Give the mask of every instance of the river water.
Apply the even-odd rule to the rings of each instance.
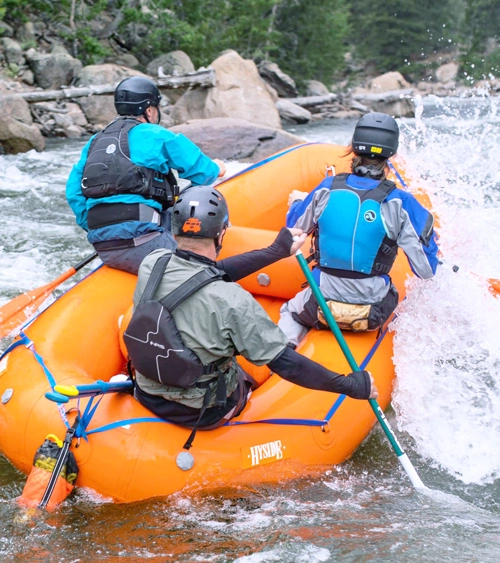
[[[411,169],[423,179],[440,221],[440,241],[445,263],[431,281],[409,280],[409,297],[400,307],[394,353],[398,377],[389,418],[418,472],[430,490],[427,494],[414,492],[381,430],[376,427],[352,458],[339,467],[326,468],[319,476],[280,484],[220,490],[192,497],[179,493],[169,498],[126,505],[112,505],[90,491],[78,491],[56,513],[23,522],[13,499],[21,493],[25,478],[0,456],[0,562],[129,562],[145,559],[156,561],[265,563],[272,562],[500,562],[500,355],[499,336],[500,302],[489,294],[486,277],[500,278],[500,100],[496,98],[418,100],[416,119],[401,119],[402,153]],[[83,141],[49,142],[46,152],[0,157],[0,304],[21,292],[47,283],[91,252],[64,199],[64,184],[72,164],[77,160]],[[348,143],[354,121],[331,121],[291,128],[306,140]]]

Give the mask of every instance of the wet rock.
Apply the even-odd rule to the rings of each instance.
[[[188,90],[175,105],[172,111],[172,117],[175,123],[179,124],[195,119],[202,119],[222,117],[230,117],[247,120],[254,123],[277,128],[281,128],[279,113],[271,97],[257,71],[257,67],[253,61],[245,60],[237,53],[231,50],[226,52],[217,59],[210,65],[216,70],[216,86],[212,88]]]
[[[184,51],[177,50],[158,56],[147,65],[147,74],[155,77],[159,76],[158,70],[161,66],[163,74],[168,75],[181,75],[196,71],[195,68],[189,56]]]
[[[28,52],[26,55],[30,67],[34,75],[37,85],[45,89],[57,89],[61,87],[70,85],[82,69],[82,63],[68,54],[61,53],[45,54]]]
[[[130,68],[135,69],[139,67],[140,63],[137,58],[133,55],[129,53],[123,53],[114,58],[114,63],[120,66],[124,66]]]
[[[26,152],[32,149],[39,151],[43,150],[45,143],[39,129],[33,122],[28,103],[21,98],[7,95],[0,97],[0,115],[2,115],[0,122],[0,148],[3,152],[14,154],[21,152]]]
[[[264,62],[260,64],[258,68],[260,76],[275,89],[280,97],[294,97],[298,96],[298,91],[294,80],[280,69],[276,63],[268,62]]]
[[[311,119],[311,112],[308,110],[288,100],[284,99],[281,99],[276,102],[276,106],[282,119],[289,122],[298,123],[308,123]]]
[[[436,80],[444,84],[455,81],[458,74],[458,70],[459,68],[458,64],[454,62],[451,62],[440,66],[435,72]]]
[[[30,86],[33,86],[35,82],[34,76],[33,72],[29,69],[25,69],[20,76],[22,81],[26,84]]]
[[[404,78],[401,73],[395,71],[393,72],[389,72],[372,79],[368,84],[368,91],[374,93],[381,93],[391,91],[406,89],[410,88],[411,86]]]
[[[84,98],[78,98],[77,101],[89,123],[93,125],[98,125],[101,129],[117,116],[114,104],[114,97],[111,95],[101,95],[99,96],[91,96]]]
[[[242,119],[232,118],[213,118],[215,119],[194,120],[171,128],[172,132],[183,134],[200,147],[203,152],[212,158],[220,158],[226,160],[257,161],[283,149],[305,141],[301,138],[279,129],[258,125]]]
[[[3,46],[4,54],[6,60],[8,64],[20,64],[24,59],[23,55],[23,51],[20,44],[16,41],[7,37],[0,39]]]
[[[306,96],[319,96],[328,95],[329,91],[327,87],[321,82],[316,80],[307,80],[306,83]]]
[[[94,85],[116,84],[125,78],[132,76],[147,76],[136,70],[115,64],[109,63],[104,64],[96,65],[89,65],[82,68],[78,75],[76,82],[76,86],[83,87]]]

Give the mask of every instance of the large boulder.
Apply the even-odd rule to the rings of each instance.
[[[459,68],[458,64],[454,62],[449,63],[445,64],[436,69],[435,75],[438,82],[444,83],[448,83],[456,80],[458,73]]]
[[[157,77],[159,68],[162,67],[163,74],[168,75],[181,75],[196,71],[195,68],[190,58],[185,52],[179,50],[177,51],[173,51],[159,56],[150,62],[147,66],[147,74],[151,76]]]
[[[373,79],[368,83],[368,88],[371,93],[379,93],[398,90],[407,89],[411,87],[411,86],[404,78],[401,73],[394,71],[392,72],[388,72]]]
[[[312,115],[310,111],[305,108],[298,105],[286,99],[281,99],[276,102],[276,106],[282,119],[289,122],[298,123],[308,123],[311,119]]]
[[[30,67],[34,75],[35,79],[37,85],[44,89],[57,89],[63,86],[69,86],[82,69],[82,63],[67,53],[59,52],[47,54],[39,53],[31,49],[26,55]]]
[[[262,78],[275,89],[280,97],[298,97],[298,92],[295,82],[292,78],[282,71],[276,63],[268,62],[264,62],[259,65],[259,73]]]
[[[0,115],[3,117],[0,121],[0,148],[3,152],[13,154],[21,152],[26,152],[32,149],[39,151],[44,150],[45,142],[38,128],[33,122],[28,103],[23,99],[10,95],[0,97]]]
[[[285,131],[270,127],[261,126],[242,119],[232,118],[215,118],[202,120],[194,120],[171,128],[171,132],[183,134],[200,147],[203,152],[212,158],[217,158],[228,160],[250,161],[255,162],[292,145],[303,143],[303,139]]]
[[[306,88],[306,96],[322,96],[327,95],[330,93],[326,85],[319,81],[315,80],[309,80],[305,82]]]
[[[77,98],[76,101],[80,107],[89,123],[96,126],[96,129],[102,129],[112,120],[117,116],[116,110],[114,104],[114,96],[110,95],[98,95],[96,96],[92,96]]]
[[[110,63],[105,64],[95,65],[89,65],[82,68],[77,77],[76,86],[81,87],[85,87],[95,85],[115,84],[128,77],[133,76],[147,76],[136,70],[123,66]]]
[[[176,104],[172,111],[172,117],[175,123],[180,124],[190,120],[223,117],[229,117],[246,120],[254,123],[276,128],[281,128],[279,113],[271,96],[259,75],[255,63],[249,60],[245,60],[237,53],[231,50],[226,52],[214,61],[211,66],[216,70],[216,86],[208,89],[194,89],[186,92]]]

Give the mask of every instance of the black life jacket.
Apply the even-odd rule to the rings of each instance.
[[[194,275],[164,298],[159,301],[153,299],[172,254],[165,254],[158,259],[152,271],[143,293],[124,334],[124,338],[133,366],[146,377],[168,386],[187,388],[195,386],[207,388],[206,382],[197,384],[199,378],[218,371],[217,404],[225,404],[226,398],[225,376],[219,370],[220,366],[227,363],[230,359],[225,358],[204,366],[197,355],[184,344],[171,314],[174,309],[187,298],[206,285],[218,280],[228,279],[224,273],[213,266],[206,268]]]
[[[124,194],[137,194],[161,203],[164,209],[173,206],[179,193],[179,189],[174,175],[170,169],[167,175],[152,169],[134,164],[130,159],[130,152],[128,138],[129,131],[141,123],[135,119],[123,117],[114,120],[102,131],[96,135],[90,146],[81,184],[83,195],[87,198],[101,198]]]

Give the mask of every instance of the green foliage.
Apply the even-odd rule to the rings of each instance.
[[[183,50],[188,53],[196,65],[206,65],[213,61],[224,49],[236,49],[243,57],[258,60],[265,57],[267,53],[274,45],[275,32],[271,29],[272,11],[278,0],[248,0],[244,2],[233,0],[153,0],[150,4],[152,15],[147,23],[152,30],[136,49],[138,55],[148,52],[149,58],[177,49]],[[127,10],[127,21],[144,21],[144,16],[135,17],[131,10]]]
[[[491,75],[500,76],[500,50],[496,45],[500,38],[499,22],[500,18],[500,0],[466,0],[463,28],[464,47],[461,57],[461,69],[467,79],[472,80],[486,78]]]
[[[351,5],[351,14],[350,19],[353,31],[352,41],[358,56],[367,61],[375,64],[379,71],[400,70],[413,61],[424,58],[447,46],[457,38],[453,31],[456,27],[455,0],[442,0],[438,3],[434,0],[387,0],[382,4],[367,0],[352,0]]]
[[[300,80],[317,79],[322,81],[329,85],[333,78],[334,72],[344,67],[344,55],[347,49],[346,41],[349,31],[347,6],[344,0],[296,0],[292,2],[281,2],[276,19],[276,28],[279,33],[277,48],[271,52],[272,57],[280,66],[284,70]]]
[[[92,36],[88,27],[82,27],[77,29],[74,35],[78,42],[79,46],[79,57],[82,61],[84,65],[88,65],[95,64],[106,57],[111,55],[112,53],[110,49],[103,46],[99,41],[99,40]]]

